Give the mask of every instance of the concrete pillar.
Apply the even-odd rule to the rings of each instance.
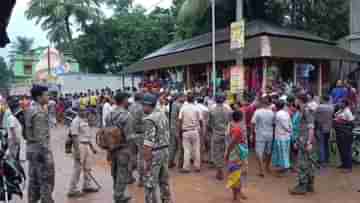
[[[190,70],[190,66],[187,66],[186,69],[186,89],[191,89],[191,77]]]
[[[350,51],[351,51],[357,54],[360,54],[360,10],[360,1],[358,0],[351,0],[350,3],[350,35],[348,39],[349,39],[350,47]]]
[[[266,92],[267,80],[268,62],[268,61],[265,57],[263,60],[263,74],[262,89],[263,93],[265,93]]]
[[[322,92],[323,84],[323,79],[322,75],[323,71],[323,64],[321,61],[318,68],[318,95],[321,100],[322,96]]]

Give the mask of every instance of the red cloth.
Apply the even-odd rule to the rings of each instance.
[[[256,110],[256,106],[254,104],[250,104],[245,106],[244,106],[240,108],[240,112],[241,110],[245,116],[245,120],[246,128],[249,129],[251,128],[251,121],[252,117]],[[254,138],[251,141],[249,140],[252,144],[252,147],[254,147],[256,140],[256,136],[254,131],[252,137]],[[250,129],[249,131],[248,129],[248,133],[250,133]],[[250,134],[248,135],[250,138]]]
[[[356,106],[357,102],[357,92],[355,88],[348,88],[348,92],[349,92],[348,96],[348,100],[353,107]]]
[[[59,113],[61,113],[65,111],[65,106],[63,102],[59,102],[56,107],[56,111]]]
[[[245,117],[246,126],[249,127],[251,126],[251,120],[253,115],[256,110],[256,106],[252,104],[250,104],[245,106],[244,106],[240,108],[240,112],[241,111],[244,113]]]
[[[290,116],[291,118],[296,111],[296,108],[294,107],[290,107],[288,108],[288,112]]]
[[[240,144],[244,144],[246,143],[245,140],[246,140],[244,136],[243,131],[240,125],[240,123],[231,123],[230,130],[230,134],[232,138],[232,139],[236,141],[236,143]]]

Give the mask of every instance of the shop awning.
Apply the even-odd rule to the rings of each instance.
[[[10,41],[6,31],[11,15],[13,7],[14,8],[16,1],[17,0],[1,0],[0,13],[0,46],[1,48],[6,46]]]
[[[360,61],[360,56],[352,53],[336,46],[334,42],[329,41],[305,32],[288,29],[277,26],[260,21],[255,21],[247,24],[246,29],[246,46],[243,54],[245,59],[251,59],[267,57],[302,59],[335,60]],[[145,57],[140,61],[125,69],[126,72],[138,72],[142,71],[196,64],[210,63],[212,59],[211,54],[211,32],[191,39],[178,42],[167,45],[151,54]],[[236,60],[237,54],[230,51],[230,34],[229,29],[216,31],[216,59],[218,62]]]

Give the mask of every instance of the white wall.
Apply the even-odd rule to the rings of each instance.
[[[89,89],[93,90],[108,87],[112,89],[118,89],[122,88],[122,77],[118,76],[105,75],[101,75],[89,74],[90,75],[82,74],[75,74],[73,75],[65,75],[59,76],[59,80],[61,87],[61,91],[64,93],[68,93],[83,92],[88,90]]]

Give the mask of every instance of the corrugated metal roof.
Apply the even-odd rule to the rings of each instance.
[[[247,24],[246,31],[246,43],[243,55],[245,59],[268,57],[291,58],[331,60],[339,60],[360,61],[360,56],[335,46],[335,43],[308,33],[281,27],[266,23],[262,21],[255,21]],[[139,72],[139,71],[188,65],[193,64],[210,63],[212,59],[211,52],[211,32],[203,35],[187,40],[170,44],[165,46],[157,51],[145,57],[140,61],[125,69],[126,72]],[[229,29],[224,29],[216,32],[216,61],[223,61],[236,60],[236,54],[230,50],[230,34]]]

